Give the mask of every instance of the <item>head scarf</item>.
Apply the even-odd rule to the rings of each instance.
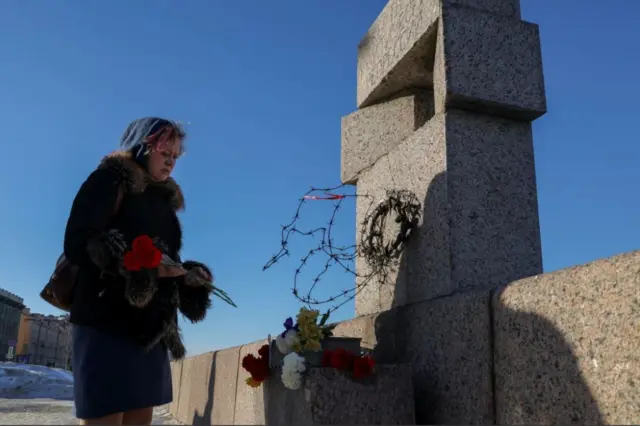
[[[121,138],[120,145],[120,150],[131,153],[133,158],[146,169],[148,165],[148,159],[149,147],[147,143],[149,136],[155,135],[161,130],[167,127],[176,129],[180,129],[179,123],[170,120],[156,117],[147,117],[133,120],[128,126]],[[179,134],[184,134],[180,130]]]

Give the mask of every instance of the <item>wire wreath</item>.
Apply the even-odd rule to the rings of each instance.
[[[352,300],[369,284],[375,279],[382,283],[386,282],[390,273],[397,264],[408,240],[419,223],[422,207],[415,194],[407,190],[391,190],[386,192],[386,197],[372,209],[374,199],[370,195],[353,193],[336,193],[347,186],[343,184],[332,188],[311,188],[300,200],[292,221],[282,226],[281,237],[281,249],[263,266],[263,271],[269,269],[284,257],[290,256],[289,240],[293,235],[306,236],[320,236],[320,241],[318,245],[310,249],[302,259],[294,274],[292,293],[300,301],[309,307],[335,302],[342,299],[341,303],[335,304],[328,309],[329,314]],[[360,243],[346,246],[335,245],[332,234],[332,229],[335,223],[337,214],[346,198],[366,198],[371,201],[367,209],[367,213],[362,223]],[[335,265],[357,278],[355,286],[321,300],[315,298],[312,294],[321,279]],[[310,200],[333,200],[335,203],[327,225],[306,230],[300,230],[296,226],[300,218],[302,208]],[[327,257],[322,269],[315,277],[306,295],[301,295],[299,288],[299,277],[303,268],[307,265],[312,257],[321,253]],[[389,235],[386,228],[392,214],[399,229],[390,240],[384,237]],[[355,261],[359,256],[368,264],[367,273],[358,273],[355,269]]]
[[[389,190],[387,194],[387,198],[378,204],[365,218],[362,224],[360,248],[361,255],[370,267],[379,272],[397,264],[409,238],[419,222],[422,207],[417,197],[413,192],[406,190]],[[395,212],[395,223],[400,227],[393,240],[385,238],[387,219]]]

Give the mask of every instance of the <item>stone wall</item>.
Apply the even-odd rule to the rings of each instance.
[[[364,347],[374,348],[375,355],[382,363],[411,364],[417,424],[640,424],[640,403],[638,396],[640,377],[640,250],[581,266],[519,280],[499,289],[473,290],[358,317],[340,324],[336,330],[337,335],[362,338]],[[220,424],[266,424],[264,388],[254,390],[245,385],[246,374],[239,364],[242,356],[258,349],[265,341],[204,354],[173,363],[174,400],[169,409],[180,422],[197,425]],[[287,410],[274,404],[269,410]]]

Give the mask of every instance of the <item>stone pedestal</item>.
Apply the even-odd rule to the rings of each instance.
[[[298,390],[289,390],[284,387],[280,378],[280,370],[267,382],[264,390],[266,424],[281,425],[337,425],[394,424],[404,425],[415,424],[413,392],[411,378],[411,367],[400,365],[378,366],[375,376],[359,381],[355,381],[346,375],[331,368],[312,368],[305,380],[302,388]]]

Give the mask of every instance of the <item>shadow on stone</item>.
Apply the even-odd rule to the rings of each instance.
[[[449,232],[446,176],[442,172],[431,182],[424,201],[423,223],[409,243],[400,263],[390,309],[375,315],[375,344],[374,355],[380,364],[407,363],[413,367],[416,424],[559,424],[573,423],[602,424],[602,416],[580,370],[576,356],[561,332],[548,320],[536,314],[513,311],[499,305],[499,297],[492,297],[496,291],[484,289],[450,293],[444,296],[425,298],[420,295],[429,294],[422,289],[436,278],[450,277],[455,266],[449,257],[443,259],[442,252],[449,253]],[[495,341],[496,311],[503,317],[502,329],[507,324],[510,331],[499,334],[501,339],[513,339],[513,342]]]
[[[492,298],[495,379],[494,383],[496,422],[502,424],[604,424],[602,413],[584,378],[571,345],[551,321],[537,314],[513,310],[500,303],[501,290],[497,290]]]
[[[210,370],[207,391],[207,397],[205,406],[201,414],[196,408],[192,420],[190,424],[194,426],[209,426],[213,424],[212,417],[213,419],[215,381],[217,360],[219,352],[215,352]]]

